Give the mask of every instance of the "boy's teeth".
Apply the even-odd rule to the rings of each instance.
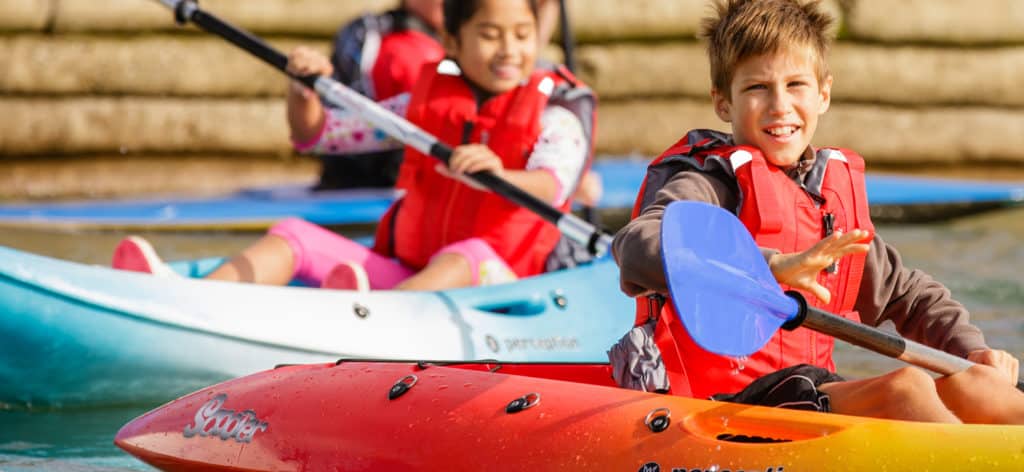
[[[776,136],[787,135],[792,134],[796,129],[792,126],[786,126],[784,127],[771,128],[767,130],[771,134]]]

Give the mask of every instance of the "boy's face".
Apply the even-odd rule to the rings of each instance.
[[[831,75],[820,84],[817,78],[814,55],[806,48],[794,48],[776,53],[750,57],[738,63],[730,86],[729,97],[717,90],[711,90],[716,112],[721,119],[730,123],[736,144],[756,147],[762,151],[767,161],[779,167],[787,167],[797,162],[809,145],[817,126],[819,116],[828,109],[830,103]]]

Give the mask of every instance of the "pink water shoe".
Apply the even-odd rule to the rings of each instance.
[[[365,292],[370,290],[370,285],[367,273],[364,267],[360,264],[352,262],[343,262],[334,266],[323,279],[321,283],[321,288],[341,290],[348,290]]]
[[[114,251],[111,265],[114,269],[147,273],[160,276],[176,275],[174,271],[159,257],[150,243],[141,237],[135,236],[129,236],[120,241]]]

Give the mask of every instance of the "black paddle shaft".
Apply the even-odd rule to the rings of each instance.
[[[571,28],[571,23],[568,14],[567,0],[559,0],[559,12],[561,36],[561,40],[564,58],[564,64],[571,72],[576,73],[577,71],[574,50],[574,37]]]
[[[174,10],[176,21],[181,24],[191,22],[206,31],[219,36],[252,54],[290,77],[319,92],[332,86],[351,92],[350,96],[355,94],[337,82],[318,75],[298,76],[287,72],[288,57],[259,38],[200,9],[194,0],[158,0]],[[611,244],[611,236],[603,231],[571,214],[564,213],[489,171],[481,171],[467,175],[473,180],[506,199],[535,213],[545,220],[555,225],[567,236],[585,246],[592,255],[603,255]],[[395,116],[388,119],[405,127],[392,135],[401,142],[417,147],[408,140],[413,139],[418,143],[429,142],[427,153],[447,164],[452,154],[452,148],[402,118]],[[377,105],[367,98],[361,105],[364,110]],[[399,127],[386,127],[386,131]],[[327,80],[330,84],[324,85]]]
[[[858,322],[853,321],[814,307],[810,307],[802,295],[793,290],[785,293],[797,301],[800,307],[798,314],[784,325],[784,329],[791,330],[801,326],[826,334],[866,349],[928,369],[943,375],[951,375],[969,368],[975,364],[966,359],[924,345]],[[1024,392],[1024,381],[1018,381],[1015,387]]]

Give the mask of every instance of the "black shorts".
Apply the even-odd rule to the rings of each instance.
[[[757,379],[741,391],[733,394],[717,394],[712,396],[713,400],[755,405],[814,411],[825,412],[831,411],[829,395],[818,390],[819,385],[845,380],[840,376],[823,368],[801,364],[770,373]]]

